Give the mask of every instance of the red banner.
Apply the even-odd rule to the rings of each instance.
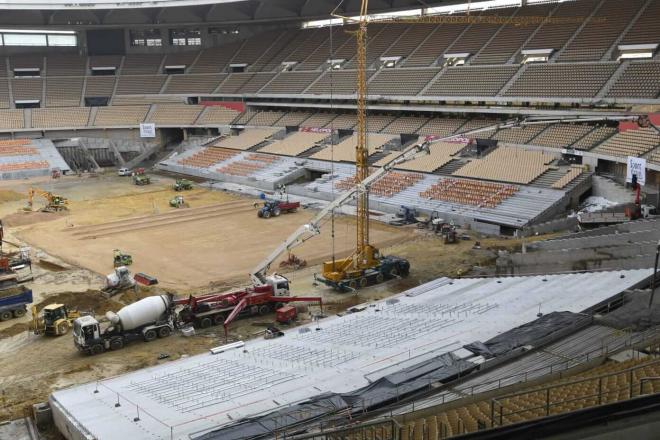
[[[207,106],[220,106],[242,113],[245,109],[245,104],[242,102],[238,102],[216,101],[200,101],[200,105]]]

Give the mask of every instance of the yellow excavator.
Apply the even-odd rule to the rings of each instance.
[[[37,313],[36,306],[32,306],[32,330],[35,335],[59,336],[67,334],[72,325],[74,320],[82,316],[82,313],[77,310],[69,310],[67,306],[63,304],[49,304],[43,308],[41,315]]]
[[[46,205],[40,211],[47,212],[56,212],[64,210],[68,210],[68,199],[62,196],[54,194],[50,192],[35,188],[31,188],[28,192],[28,202],[26,210],[33,211],[33,199],[35,195],[44,198],[46,201]]]

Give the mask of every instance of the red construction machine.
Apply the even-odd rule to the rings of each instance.
[[[213,325],[223,324],[226,338],[228,327],[233,320],[240,315],[264,315],[278,310],[288,303],[295,302],[318,302],[322,309],[322,297],[301,297],[289,296],[289,282],[285,277],[275,274],[268,277],[265,284],[251,286],[244,289],[230,292],[205,294],[176,300],[175,305],[184,306],[178,313],[179,320],[185,323],[190,323],[200,328],[207,328]]]

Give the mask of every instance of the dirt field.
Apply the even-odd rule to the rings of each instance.
[[[215,280],[216,288],[247,283],[247,272],[294,229],[314,214],[307,211],[267,220],[258,219],[250,200],[225,193],[198,189],[183,194],[192,207],[179,210],[170,209],[166,203],[175,193],[167,188],[172,180],[156,176],[155,184],[148,187],[136,187],[116,176],[102,176],[97,178],[68,178],[55,183],[43,181],[41,187],[68,197],[72,211],[65,215],[19,212],[25,203],[24,195],[31,182],[0,182],[0,212],[11,240],[23,239],[31,244],[37,261],[33,266],[35,280],[31,284],[38,307],[57,301],[102,313],[167,288],[174,293],[184,294],[194,286],[205,286]],[[0,420],[22,416],[23,408],[35,402],[44,401],[54,389],[92,381],[201,352],[225,342],[221,328],[209,328],[188,339],[178,335],[148,343],[136,342],[119,351],[92,357],[81,355],[75,350],[70,335],[54,338],[34,336],[28,330],[29,314],[23,318],[0,323]],[[340,312],[353,305],[374,299],[381,299],[440,276],[455,276],[471,272],[475,266],[491,264],[498,249],[519,246],[515,240],[479,238],[482,249],[473,249],[474,240],[445,245],[436,237],[413,227],[393,228],[375,224],[371,232],[383,253],[408,257],[412,266],[410,277],[361,290],[358,295],[337,293],[313,283],[314,266],[286,274],[292,282],[292,293],[323,296],[326,314]],[[115,247],[131,253],[136,261],[131,270],[153,274],[161,280],[162,286],[156,289],[126,293],[107,301],[97,292],[104,274],[112,269],[112,251]],[[230,340],[255,338],[275,317],[244,318],[231,325]],[[314,264],[330,256],[330,238],[327,231],[294,252]],[[338,222],[336,245],[339,251],[348,251],[354,245],[353,219],[341,218]],[[302,313],[300,324],[309,319],[309,314]],[[160,354],[167,354],[169,358],[158,360]],[[316,306],[310,306],[310,311],[317,312]]]

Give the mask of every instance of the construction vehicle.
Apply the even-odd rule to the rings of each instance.
[[[105,295],[109,297],[131,288],[135,288],[136,283],[130,272],[126,266],[120,266],[115,268],[113,272],[107,275],[105,281],[105,285],[102,291]]]
[[[113,250],[113,264],[115,268],[122,266],[128,266],[132,265],[133,261],[132,256],[129,254],[124,253],[118,249]]]
[[[69,310],[67,306],[63,304],[51,304],[46,306],[42,310],[41,315],[38,314],[36,306],[32,306],[32,330],[35,335],[60,336],[66,334],[72,326],[74,320],[84,315],[77,310]]]
[[[300,206],[300,202],[294,202],[275,200],[266,200],[263,206],[258,210],[257,214],[259,218],[265,218],[276,217],[283,213],[288,213],[295,212]]]
[[[68,199],[62,196],[54,194],[50,192],[35,188],[31,188],[28,192],[28,201],[27,205],[26,210],[33,211],[33,200],[35,195],[44,198],[46,201],[46,205],[40,210],[43,212],[57,212],[69,209],[68,208]]]
[[[0,290],[0,321],[5,321],[10,319],[23,317],[27,312],[27,304],[31,304],[33,301],[33,294],[31,290],[23,286],[14,286]]]
[[[284,334],[279,328],[272,326],[268,326],[264,333],[264,338],[267,339],[272,339],[284,336]]]
[[[178,319],[185,324],[191,324],[199,328],[207,328],[213,325],[223,324],[226,336],[230,322],[240,315],[265,315],[278,309],[288,302],[318,302],[322,308],[322,299],[318,297],[289,297],[289,283],[288,279],[280,275],[275,274],[266,278],[264,283],[239,290],[223,293],[213,293],[188,297],[176,300],[175,305],[184,307],[178,312]]]
[[[174,186],[173,184],[173,189],[178,192],[181,191],[188,190],[192,190],[193,188],[193,182],[189,180],[185,179],[176,179]]]
[[[116,312],[107,312],[104,319],[98,320],[92,316],[82,316],[74,320],[73,327],[73,333],[74,343],[77,349],[85,354],[96,355],[108,350],[119,350],[131,341],[141,339],[147,342],[170,336],[175,327],[174,303],[171,295],[161,295],[148,297],[126,306]]]
[[[456,229],[454,225],[445,223],[440,227],[440,232],[445,244],[454,244],[458,242]]]
[[[139,186],[148,185],[151,183],[150,177],[145,174],[145,172],[144,168],[139,168],[137,169],[136,169],[132,176],[133,178],[133,182],[134,184]]]
[[[180,208],[185,207],[187,206],[185,202],[184,197],[180,195],[177,195],[169,201],[170,206],[174,208]]]

